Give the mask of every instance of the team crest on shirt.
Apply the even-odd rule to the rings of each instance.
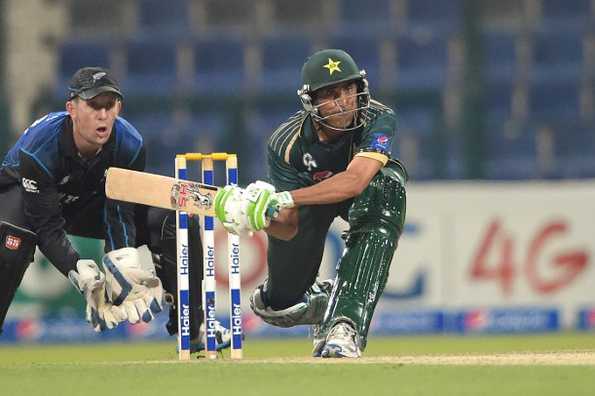
[[[380,151],[387,151],[389,150],[390,140],[388,136],[384,134],[375,134],[372,143],[371,147],[375,150]]]

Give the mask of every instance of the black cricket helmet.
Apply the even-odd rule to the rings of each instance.
[[[370,95],[365,70],[360,70],[353,58],[345,51],[338,49],[325,49],[317,52],[307,58],[302,68],[302,88],[297,91],[299,97],[305,110],[312,115],[313,119],[330,129],[341,131],[350,131],[359,128],[365,123],[361,116],[362,110],[368,109],[370,102]],[[324,117],[320,117],[318,108],[323,104],[314,105],[313,100],[317,90],[349,81],[353,81],[357,83],[358,90],[357,95],[357,109],[348,111],[354,111],[354,123],[349,128],[335,128],[324,121],[333,115]]]

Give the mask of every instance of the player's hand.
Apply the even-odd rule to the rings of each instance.
[[[115,250],[104,255],[102,261],[106,274],[106,291],[113,305],[119,307],[130,323],[147,322],[151,321],[157,313],[161,312],[163,304],[163,288],[160,280],[156,275],[151,253],[145,245],[137,249],[129,247]]]
[[[248,225],[251,231],[256,231],[261,230],[269,226],[271,219],[276,217],[281,209],[286,208],[291,208],[295,206],[291,193],[287,191],[276,193],[274,186],[262,181],[256,181],[246,187],[243,196],[245,202],[242,206],[243,214],[248,218]]]
[[[288,191],[282,191],[284,192],[275,193],[273,197],[273,201],[272,203],[276,208],[278,212],[281,209],[287,208],[291,208],[295,207],[295,204],[292,196],[290,192]]]
[[[216,216],[228,232],[239,235],[250,230],[248,226],[247,218],[242,213],[242,206],[244,203],[243,197],[244,189],[234,185],[228,185],[218,191],[215,197],[215,204],[214,202]]]
[[[269,226],[271,219],[277,216],[280,209],[293,207],[294,203],[291,194],[286,191],[279,193],[275,193],[275,187],[263,181],[257,181],[247,186],[246,189],[230,185],[219,190],[215,198],[215,209],[216,215],[227,231],[239,235],[245,232],[259,231]]]
[[[86,319],[97,332],[116,327],[120,322],[126,320],[126,316],[124,312],[117,307],[115,307],[107,300],[105,284],[105,276],[99,269],[98,265],[92,260],[86,259],[82,259],[77,262],[77,271],[71,270],[68,275],[69,281],[79,290],[86,300]]]

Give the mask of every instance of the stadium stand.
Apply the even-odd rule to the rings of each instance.
[[[301,64],[311,52],[323,46],[346,49],[368,73],[375,97],[400,98],[398,107],[399,133],[395,150],[410,162],[408,168],[415,179],[463,178],[460,127],[455,118],[444,130],[445,106],[433,102],[424,108],[408,102],[410,97],[428,94],[444,98],[456,97],[465,83],[463,46],[452,46],[462,38],[463,0],[440,2],[432,0],[375,0],[364,3],[354,0],[334,0],[323,4],[299,3],[288,0],[267,0],[255,4],[239,0],[221,2],[214,0],[136,0],[123,6],[114,1],[105,1],[113,17],[113,24],[85,21],[81,12],[88,0],[69,3],[73,31],[84,34],[71,36],[58,44],[56,87],[62,85],[78,67],[89,64],[119,68],[125,90],[133,97],[162,96],[167,100],[185,95],[190,99],[235,100],[226,114],[213,115],[199,107],[183,122],[170,115],[134,114],[143,128],[169,131],[172,137],[164,145],[183,139],[199,141],[195,134],[183,132],[185,123],[209,125],[195,133],[203,136],[207,146],[217,148],[219,136],[208,132],[229,128],[229,118],[254,142],[253,147],[261,146],[272,129],[299,107],[295,92],[299,86]],[[595,45],[595,0],[535,0],[499,10],[497,17],[482,23],[483,83],[486,158],[484,163],[488,178],[595,177],[595,163],[586,155],[594,149]],[[543,166],[544,147],[551,143],[553,159]],[[54,97],[64,98],[61,89]],[[255,170],[261,165],[251,164],[249,168]],[[265,104],[260,97],[272,99]]]

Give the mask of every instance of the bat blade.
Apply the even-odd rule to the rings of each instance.
[[[110,167],[107,171],[105,188],[106,196],[111,199],[175,210],[185,211],[191,214],[214,216],[214,199],[219,187],[191,181],[182,180],[155,174],[114,167]]]

